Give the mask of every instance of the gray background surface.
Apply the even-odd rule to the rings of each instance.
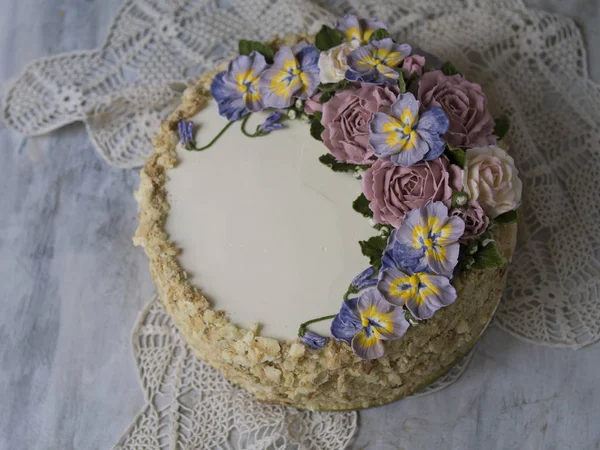
[[[72,125],[46,136],[27,139],[0,125],[0,449],[107,449],[113,445],[144,403],[130,346],[130,333],[140,310],[154,292],[145,255],[130,243],[136,227],[136,205],[131,194],[138,182],[137,172],[110,168],[94,151],[81,124]],[[410,399],[361,413],[361,426],[354,448],[383,449],[600,449],[600,344],[578,351],[550,349],[522,343],[497,329],[490,329],[484,336],[465,375],[452,387],[428,397]],[[34,58],[75,50],[90,49],[101,45],[122,0],[0,0],[0,79],[4,84]],[[582,27],[587,44],[591,78],[600,82],[600,1],[531,0],[527,4],[572,16]]]

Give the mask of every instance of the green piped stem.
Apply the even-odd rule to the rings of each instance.
[[[198,148],[198,147],[186,148],[191,151],[202,151],[212,146],[225,132],[234,122],[235,121],[229,121],[215,137],[206,145],[202,147]]]
[[[312,319],[303,323],[299,326],[298,336],[301,337],[305,334],[307,326],[313,323],[319,322],[321,321],[335,318],[337,314],[332,314],[334,315],[330,315]]]

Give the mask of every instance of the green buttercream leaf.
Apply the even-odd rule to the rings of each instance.
[[[322,120],[322,112],[320,111],[315,111],[313,114],[313,118],[320,121]]]
[[[322,92],[333,92],[344,89],[345,88],[350,84],[348,80],[342,80],[342,81],[335,83],[322,83],[318,85],[318,90]]]
[[[400,92],[401,93],[406,93],[407,88],[405,79],[402,72],[399,72],[398,84]]]
[[[495,119],[495,126],[493,132],[493,134],[497,136],[499,140],[503,138],[508,132],[510,127],[510,123],[507,117],[502,116]]]
[[[370,202],[362,192],[360,196],[355,199],[352,205],[353,209],[365,217],[369,218],[373,217],[373,213],[369,207]]]
[[[379,40],[384,39],[390,37],[389,33],[386,29],[382,28],[378,28],[380,29],[375,30],[370,37],[369,41],[375,40]]]
[[[507,212],[496,217],[494,220],[496,223],[504,225],[514,223],[518,221],[518,212],[517,210],[514,210]]]
[[[382,264],[381,259],[387,243],[387,238],[382,236],[374,236],[365,241],[359,241],[362,253],[369,258],[370,263],[376,270],[380,269]]]
[[[457,75],[455,74],[460,74],[456,68],[451,62],[447,61],[442,65],[441,69],[444,74],[448,76]]]
[[[335,93],[336,92],[331,91],[329,92],[323,92],[319,99],[319,103],[322,104],[326,103],[328,101],[332,98]]]
[[[310,129],[310,133],[312,137],[320,141],[322,141],[323,140],[321,136],[322,133],[325,129],[319,119],[315,118],[311,121]]]
[[[335,172],[354,172],[358,169],[365,169],[369,166],[338,162],[332,154],[328,153],[319,157],[319,161],[330,168]]]
[[[449,144],[446,144],[445,154],[449,158],[450,162],[464,169],[465,163],[466,154],[465,150],[458,147],[455,147]]]
[[[326,25],[323,25],[320,31],[316,34],[315,39],[315,46],[321,51],[326,51],[333,47],[340,45],[344,42],[344,37],[342,33],[338,30],[336,30]]]
[[[269,46],[261,42],[257,41],[243,40],[238,41],[238,51],[240,55],[249,55],[252,51],[256,51],[264,56],[267,63],[272,65],[274,56],[274,50]]]
[[[479,248],[473,256],[474,261],[471,267],[474,269],[482,270],[488,268],[496,268],[501,267],[505,264],[504,259],[497,249],[494,243],[489,243],[488,245]]]

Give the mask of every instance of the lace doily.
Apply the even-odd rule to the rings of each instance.
[[[357,431],[357,412],[314,412],[287,407],[264,405],[255,401],[250,394],[226,381],[221,374],[196,358],[174,326],[170,317],[162,307],[158,298],[154,297],[143,310],[133,332],[132,343],[139,376],[145,395],[145,405],[113,450],[136,450],[144,448],[156,450],[192,449],[199,450],[292,450],[296,449],[341,450],[347,447]],[[439,391],[459,378],[471,359],[472,352],[446,375],[415,395],[419,396]]]

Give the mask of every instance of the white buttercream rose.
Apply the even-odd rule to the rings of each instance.
[[[467,149],[465,165],[463,176],[463,190],[468,194],[470,199],[479,203],[487,215],[494,218],[503,213],[516,209],[520,204],[522,192],[522,183],[518,176],[518,171],[515,166],[513,158],[497,145]]]
[[[321,83],[336,83],[341,81],[345,78],[345,74],[347,69],[347,63],[346,59],[348,54],[353,50],[357,48],[360,44],[358,40],[353,40],[350,42],[346,42],[341,44],[326,51],[320,53],[318,64],[320,71],[320,79]]]

